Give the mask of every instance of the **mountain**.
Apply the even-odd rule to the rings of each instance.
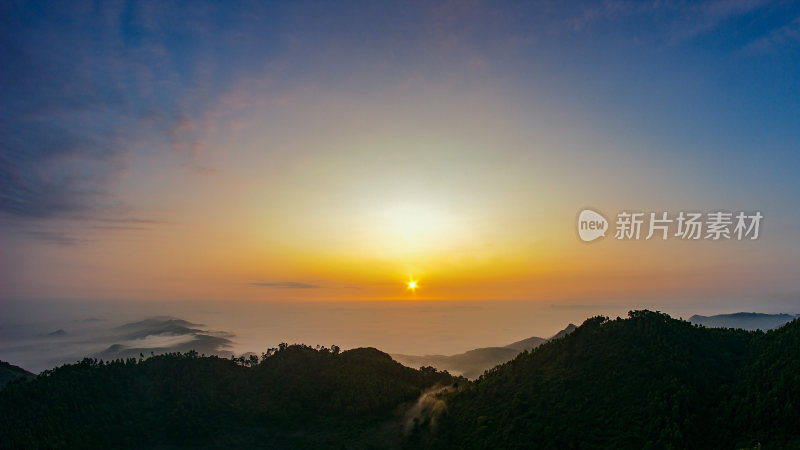
[[[688,320],[692,323],[701,325],[712,328],[739,328],[749,330],[770,330],[780,327],[794,319],[800,317],[800,315],[780,314],[770,314],[739,312],[739,313],[708,316],[694,315]]]
[[[509,361],[523,351],[533,349],[545,342],[565,336],[576,329],[575,325],[571,324],[548,339],[537,337],[532,337],[501,347],[488,347],[475,349],[455,355],[429,355],[419,356],[399,354],[391,354],[395,360],[409,367],[418,367],[429,366],[471,379],[477,378],[487,370],[499,364]]]
[[[403,414],[429,389],[466,381],[432,369],[414,370],[393,361],[389,355],[372,348],[362,348],[341,352],[335,347],[331,349],[283,344],[259,357],[231,359],[198,356],[197,352],[165,354],[144,359],[130,359],[105,362],[87,358],[78,363],[61,366],[25,383],[12,383],[0,391],[0,448],[224,448],[236,446],[267,448],[341,448],[341,443],[348,442],[357,447],[400,446],[407,419]]]
[[[49,370],[29,381],[8,383],[0,392],[0,448],[222,448],[237,447],[287,449],[322,448],[492,449],[497,448],[696,448],[711,449],[800,448],[800,319],[770,331],[706,328],[651,311],[631,311],[626,319],[591,318],[563,337],[546,342],[486,372],[473,382],[425,367],[418,370],[407,368],[373,347],[346,351],[285,344],[262,355],[236,358],[202,357],[193,352],[107,362],[90,359]]]
[[[573,332],[577,329],[577,326],[573,324],[569,324],[566,328],[560,331],[550,338],[549,340],[554,340],[562,338],[569,334]]]
[[[466,352],[454,355],[427,355],[421,356],[397,354],[392,354],[393,359],[408,367],[418,367],[429,366],[471,379],[478,377],[486,370],[497,365],[514,358],[521,351],[516,349],[504,347],[487,347],[470,350]]]
[[[20,379],[30,379],[36,377],[33,373],[4,361],[0,361],[0,388],[12,381]]]
[[[503,348],[507,348],[516,350],[519,352],[532,349],[538,346],[547,341],[547,338],[535,337],[531,337],[507,345]]]
[[[712,448],[800,448],[800,321],[796,320],[769,332],[704,328],[655,312],[634,310],[627,319],[590,318],[565,338],[551,341],[493,369],[473,383],[441,397],[446,405],[435,427],[418,426],[407,442],[409,448]]]

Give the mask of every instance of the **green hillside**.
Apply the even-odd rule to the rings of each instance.
[[[525,352],[470,383],[429,367],[417,371],[395,362],[386,354],[369,347],[347,351],[286,344],[259,357],[232,359],[198,356],[195,352],[104,362],[88,359],[48,371],[30,381],[12,382],[0,391],[0,448],[227,448],[236,446],[285,449],[320,448],[431,448],[443,449],[496,448],[800,448],[800,320],[768,332],[703,328],[656,312],[636,311],[626,319],[590,318],[570,334]],[[439,392],[440,387],[453,385],[452,390]]]
[[[457,381],[447,374],[430,370],[419,371],[402,366],[383,353],[371,348],[356,349],[340,353],[335,349],[283,345],[262,357],[236,361],[214,357],[200,357],[196,353],[155,356],[142,361],[131,359],[106,363],[88,359],[50,371],[30,382],[10,385],[0,393],[0,448],[116,448],[121,447],[214,448],[256,444],[268,448],[341,448],[340,442],[351,442],[355,448],[399,445],[402,438],[401,405],[416,401],[424,389],[437,384],[449,384]]]
[[[27,380],[36,376],[32,373],[27,371],[19,367],[3,361],[0,361],[0,388],[1,388],[10,382],[18,380]]]
[[[748,448],[760,443],[766,448],[800,448],[800,396],[800,322],[795,321],[778,330],[767,333],[701,328],[656,312],[638,311],[630,313],[630,318],[613,320],[597,317],[588,320],[572,334],[542,346],[492,370],[470,386],[448,395],[446,400],[448,407],[435,432],[421,430],[409,444],[448,448]]]

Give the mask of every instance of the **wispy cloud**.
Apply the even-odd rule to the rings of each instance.
[[[164,18],[157,14],[148,16],[137,6],[106,4],[95,7],[89,2],[76,2],[68,6],[50,2],[46,8],[22,3],[7,8],[0,42],[5,50],[0,53],[0,98],[4,98],[0,105],[0,212],[9,217],[29,221],[66,220],[77,221],[114,217],[116,208],[126,200],[114,188],[116,181],[125,176],[135,153],[159,151],[175,147],[188,149],[179,157],[187,159],[203,149],[196,133],[174,133],[186,127],[216,92],[206,89],[194,89],[198,80],[197,70],[177,71],[174,55],[187,51],[185,41],[192,41],[200,31],[189,25],[176,26],[172,21],[163,20],[159,27],[142,19]],[[166,39],[160,33],[167,27],[176,33],[194,36],[175,40]]]
[[[24,233],[30,238],[50,244],[65,246],[82,245],[87,244],[90,240],[75,237],[66,233],[50,231],[40,231],[29,231]]]
[[[673,27],[669,41],[673,44],[679,44],[714,30],[731,20],[753,13],[769,4],[769,0],[718,0],[709,2],[702,2],[681,8],[676,11],[678,17]]]
[[[283,282],[258,282],[250,283],[251,285],[256,286],[273,288],[288,289],[311,289],[320,288],[323,286],[299,282],[285,281]]]
[[[713,31],[739,18],[756,13],[770,5],[769,0],[714,0],[706,2],[689,3],[679,2],[641,2],[626,0],[608,0],[581,6],[574,12],[567,2],[562,9],[566,12],[566,17],[562,22],[565,28],[574,32],[583,32],[595,27],[623,22],[653,23],[652,35],[666,44],[676,45],[686,42]],[[625,29],[623,25],[618,29]]]
[[[756,53],[770,51],[781,46],[795,44],[800,42],[800,15],[794,19],[794,20],[783,26],[772,31],[768,34],[752,42],[743,49],[744,52],[749,52]]]

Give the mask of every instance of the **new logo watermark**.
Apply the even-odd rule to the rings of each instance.
[[[666,240],[670,238],[685,240],[753,240],[758,239],[763,216],[760,211],[749,213],[741,211],[736,214],[730,212],[718,211],[705,213],[681,211],[672,215],[665,211],[644,213],[640,212],[621,211],[616,216],[614,239],[620,240],[644,240],[657,239]],[[579,212],[577,228],[580,239],[587,243],[606,236],[610,224],[602,214],[591,209],[585,209]]]
[[[580,238],[586,243],[605,236],[608,228],[608,221],[599,213],[590,209],[585,209],[580,212],[578,220],[578,230]]]

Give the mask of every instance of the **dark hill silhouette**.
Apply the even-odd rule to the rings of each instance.
[[[22,368],[0,360],[0,388],[1,388],[10,382],[18,380],[27,380],[35,377],[34,374]]]
[[[384,353],[368,347],[349,351],[284,344],[261,355],[228,359],[198,356],[196,352],[105,362],[90,359],[46,371],[30,381],[10,382],[0,393],[0,448],[267,448],[681,448],[800,448],[800,320],[768,332],[706,328],[651,311],[633,311],[627,319],[590,318],[569,334],[542,344],[487,372],[473,383],[427,367],[417,370],[400,365]]]
[[[332,349],[282,345],[257,358],[235,360],[175,353],[152,357],[144,360],[130,359],[105,363],[92,359],[54,369],[29,382],[11,384],[0,392],[0,448],[104,448],[170,446],[185,448],[222,448],[237,445],[256,445],[263,448],[340,448],[340,442],[365,442],[365,446],[399,444],[402,438],[401,405],[414,402],[426,388],[457,382],[451,375],[430,369],[414,370],[393,361],[390,356],[375,349],[363,348],[339,353],[338,348]]]
[[[630,319],[609,320],[600,316],[590,319],[565,338],[547,343],[491,370],[472,385],[446,396],[447,410],[440,419],[437,433],[417,433],[409,444],[443,448],[750,448],[762,442],[765,448],[800,448],[800,417],[796,406],[800,404],[800,322],[795,321],[768,333],[698,327],[656,312],[638,311],[629,313]]]

